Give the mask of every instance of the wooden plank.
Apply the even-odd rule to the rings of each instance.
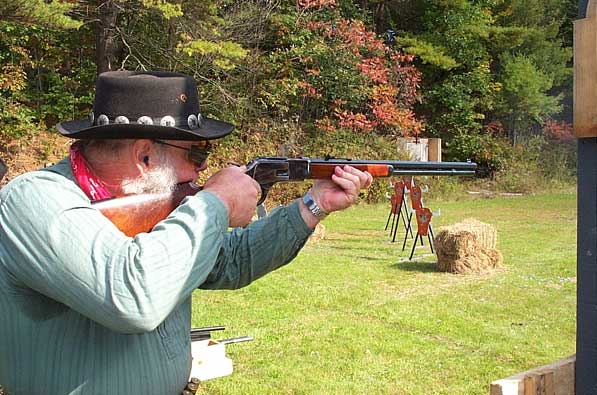
[[[573,127],[577,137],[597,137],[597,31],[597,15],[594,15],[595,11],[591,4],[597,4],[597,1],[591,1],[587,12],[590,17],[583,19],[574,22],[574,110]]]
[[[490,395],[575,395],[575,382],[574,378],[575,370],[575,355],[568,358],[514,375],[504,379],[493,381],[490,386]]]
[[[577,137],[597,137],[597,28],[597,0],[589,0],[586,10],[586,18],[578,20],[574,22],[574,111],[573,127]]]

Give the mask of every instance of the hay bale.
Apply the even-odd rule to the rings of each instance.
[[[438,270],[453,273],[479,273],[503,267],[503,259],[501,253],[496,249],[497,239],[497,231],[492,225],[483,223],[475,219],[467,219],[462,222],[441,229],[435,238],[434,243],[438,260]]]

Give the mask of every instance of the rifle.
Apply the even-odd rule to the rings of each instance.
[[[477,167],[476,163],[468,162],[430,162],[340,159],[327,157],[323,159],[276,157],[258,157],[247,164],[247,174],[257,181],[261,187],[261,195],[258,205],[264,202],[270,189],[275,184],[281,182],[298,182],[311,179],[329,179],[334,172],[335,167],[349,165],[363,171],[367,171],[374,177],[409,176],[435,176],[474,175]],[[139,233],[148,232],[159,222],[167,217],[180,203],[187,196],[198,192],[201,188],[192,182],[179,185],[172,193],[164,194],[154,194],[132,195],[98,201],[92,205],[100,211],[128,236],[133,236]]]

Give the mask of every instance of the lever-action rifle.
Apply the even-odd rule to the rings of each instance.
[[[258,205],[264,202],[271,187],[275,184],[281,182],[293,182],[314,179],[329,179],[334,172],[335,167],[349,165],[363,171],[367,171],[374,177],[413,176],[474,175],[477,165],[471,162],[426,162],[406,161],[360,160],[329,158],[321,159],[274,157],[259,157],[248,163],[246,173],[260,184],[262,193]],[[99,210],[117,226],[124,233],[129,236],[133,236],[139,233],[150,231],[156,224],[167,217],[180,203],[187,196],[198,192],[201,188],[192,182],[179,185],[172,193],[164,194],[150,194],[132,195],[99,201],[92,205]]]

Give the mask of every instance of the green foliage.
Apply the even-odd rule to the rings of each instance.
[[[0,99],[3,103],[0,117],[1,133],[4,139],[22,137],[37,130],[43,122],[49,127],[53,127],[59,120],[76,118],[87,115],[91,104],[95,65],[83,48],[77,47],[81,38],[85,37],[84,33],[73,35],[71,31],[38,25],[9,22],[2,22],[0,26],[0,63],[5,64],[0,71]]]
[[[387,24],[377,29],[393,28],[397,33],[396,44],[418,57],[419,66],[423,74],[422,85],[423,99],[416,111],[425,118],[427,134],[441,137],[448,142],[456,135],[461,143],[470,135],[471,140],[478,140],[477,133],[484,133],[485,127],[492,122],[500,122],[509,134],[512,142],[524,140],[537,132],[546,120],[560,111],[563,98],[571,96],[570,38],[565,34],[570,28],[571,9],[577,7],[568,0],[497,0],[475,1],[453,0],[408,0],[383,2],[386,8],[370,7],[374,20]],[[472,142],[467,147],[478,145]]]
[[[174,4],[164,0],[140,0],[143,6],[149,9],[155,9],[160,11],[165,19],[168,20],[171,18],[180,17],[183,15],[182,8],[180,4]]]
[[[462,133],[455,136],[446,144],[445,156],[452,160],[463,161],[470,160],[479,164],[479,176],[493,176],[495,172],[505,168],[509,162],[512,150],[507,140],[500,136],[489,135],[480,131],[475,133]]]
[[[190,39],[183,43],[179,43],[177,49],[188,57],[200,56],[201,57],[210,57],[213,64],[223,70],[231,70],[235,68],[235,63],[247,57],[248,51],[242,48],[239,44],[228,41],[222,41],[216,42],[198,39],[194,40]]]
[[[398,37],[397,42],[404,50],[406,53],[417,56],[423,64],[427,64],[438,67],[439,69],[446,70],[450,70],[460,66],[455,59],[445,53],[445,49],[441,47],[417,38],[409,37]]]
[[[487,49],[484,44],[490,33],[489,28],[493,22],[491,12],[482,3],[459,0],[430,0],[422,19],[425,32],[421,37],[435,44],[444,47],[446,52],[458,62],[464,69],[474,68],[487,61]]]
[[[428,103],[426,107],[429,133],[448,140],[456,135],[462,136],[469,133],[473,134],[481,130],[481,126],[487,114],[493,107],[493,97],[501,87],[492,81],[492,77],[488,64],[480,64],[479,66],[465,73],[453,74],[449,76],[441,83],[429,88],[423,97]]]
[[[501,60],[503,69],[501,76],[502,89],[500,95],[497,108],[497,113],[507,119],[508,131],[511,138],[515,141],[517,129],[530,129],[533,124],[542,124],[544,119],[557,112],[561,109],[561,96],[549,96],[548,91],[552,88],[553,79],[536,67],[530,59],[524,56],[514,56],[504,55]]]
[[[80,22],[71,18],[68,14],[74,7],[74,3],[67,1],[58,1],[30,0],[5,0],[0,3],[0,21],[5,22],[15,22],[27,24],[37,24],[52,27],[66,29],[73,29],[78,28],[83,24]]]
[[[366,1],[335,0],[231,1],[126,0],[118,3],[116,27],[111,31],[116,44],[112,68],[172,70],[190,74],[198,81],[203,113],[237,124],[239,131],[254,130],[265,124],[258,143],[240,131],[221,147],[232,156],[237,151],[259,155],[261,150],[277,154],[281,147],[295,146],[284,139],[289,136],[303,144],[300,149],[287,152],[303,154],[310,150],[319,154],[353,151],[362,156],[375,155],[365,147],[381,135],[386,136],[381,145],[393,147],[393,136],[413,134],[441,137],[446,145],[445,160],[476,160],[489,176],[498,177],[513,169],[512,158],[518,155],[505,138],[530,147],[535,135],[552,143],[540,144],[542,157],[561,164],[554,177],[563,180],[574,166],[574,152],[568,145],[542,135],[542,128],[560,110],[562,99],[571,96],[570,40],[571,22],[576,6],[572,0],[400,0]],[[17,0],[0,4],[0,124],[2,139],[18,138],[42,126],[52,127],[58,120],[86,117],[92,100],[95,75],[95,39],[99,9],[92,0],[64,1]],[[394,41],[386,30],[392,28],[396,34]],[[355,145],[345,146],[345,139],[353,139]],[[289,124],[301,133],[289,131]]]

